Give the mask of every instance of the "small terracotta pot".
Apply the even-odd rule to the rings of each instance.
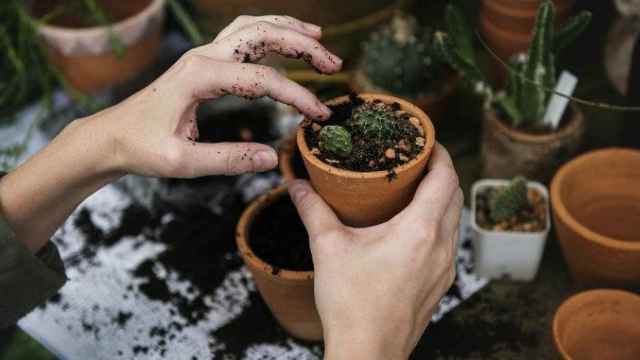
[[[302,125],[298,128],[297,137],[297,144],[301,153],[313,187],[336,212],[340,219],[347,225],[359,227],[371,226],[382,223],[390,219],[408,205],[412,199],[418,185],[425,173],[425,169],[435,143],[435,130],[429,117],[418,107],[402,99],[387,95],[369,94],[361,94],[360,97],[366,101],[380,100],[388,104],[398,103],[401,109],[418,118],[425,133],[426,142],[422,152],[409,162],[394,169],[397,177],[390,181],[387,171],[359,172],[345,170],[334,167],[322,161],[310,152],[305,139],[304,129]],[[349,101],[349,96],[342,96],[326,103],[332,105]]]
[[[414,98],[408,99],[414,104],[428,114],[436,129],[440,133],[447,128],[457,127],[457,123],[448,123],[445,114],[449,102],[457,88],[460,78],[458,74],[451,72],[442,84],[441,92],[421,95]],[[353,74],[350,85],[353,90],[358,93],[376,93],[390,95],[390,93],[372,83],[362,68],[361,65]]]
[[[561,305],[555,315],[553,323],[553,333],[556,346],[562,357],[566,360],[598,360],[602,359],[633,360],[640,359],[640,304],[640,296],[628,292],[616,290],[592,290],[581,293],[570,298]]]
[[[43,25],[39,27],[40,34],[44,40],[51,62],[58,67],[71,86],[82,93],[95,93],[108,87],[122,83],[138,75],[156,60],[159,54],[164,16],[164,0],[139,0],[124,2],[117,2],[112,0],[99,3],[118,15],[122,20],[112,24],[111,29],[126,47],[126,51],[122,57],[118,57],[113,51],[108,27],[100,27],[78,28],[53,25]]]
[[[274,275],[274,267],[258,257],[251,249],[249,239],[250,229],[255,218],[263,211],[268,211],[268,207],[277,199],[287,194],[287,187],[281,186],[258,198],[243,212],[238,224],[236,234],[236,240],[241,256],[252,275],[258,289],[261,295],[277,320],[292,336],[305,340],[312,341],[322,340],[323,333],[322,326],[315,304],[313,272],[292,271],[281,269]]]
[[[482,0],[479,15],[479,26],[487,44],[501,59],[506,61],[513,55],[527,50],[532,37],[532,33],[538,9],[543,0]],[[556,10],[556,26],[563,24],[569,17],[574,0],[553,0]],[[495,68],[499,70],[499,76],[502,81],[507,71],[493,59]]]
[[[293,162],[293,158],[294,154],[297,150],[296,143],[296,137],[294,133],[293,135],[284,139],[281,144],[279,150],[279,169],[283,178],[287,181],[291,181],[297,178],[294,168]]]
[[[485,111],[481,149],[482,177],[506,179],[521,175],[533,180],[548,183],[559,166],[568,160],[580,150],[585,130],[585,125],[583,113],[577,105],[571,104],[568,123],[556,132],[545,134],[534,134],[518,130],[506,124],[498,118],[495,111]]]
[[[613,148],[591,152],[575,159],[561,168],[554,178],[551,187],[551,196],[556,230],[565,258],[576,281],[587,286],[606,286],[623,287],[640,285],[640,211],[640,151]]]

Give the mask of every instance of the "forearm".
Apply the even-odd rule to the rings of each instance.
[[[35,252],[43,246],[79,203],[102,186],[123,175],[116,170],[113,147],[109,134],[94,127],[95,119],[81,119],[69,126],[47,146],[18,168],[0,180],[0,209],[3,216],[14,232],[17,238],[24,242],[31,251]]]
[[[390,339],[386,339],[371,333],[349,331],[341,336],[338,332],[328,332],[325,337],[325,360],[403,360],[408,358],[408,354],[405,354],[404,347],[397,342],[401,337]],[[374,331],[380,329],[369,329]]]

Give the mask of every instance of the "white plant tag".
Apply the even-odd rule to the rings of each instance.
[[[543,120],[544,124],[548,126],[552,129],[557,129],[568,104],[569,99],[563,96],[557,94],[553,94],[548,104],[546,112]],[[576,76],[567,71],[563,71],[555,88],[556,93],[562,94],[566,96],[572,96],[578,82],[578,80]]]

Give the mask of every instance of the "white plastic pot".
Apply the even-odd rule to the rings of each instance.
[[[486,179],[475,182],[472,188],[471,207],[472,212],[471,217],[472,235],[473,239],[475,270],[479,276],[490,278],[508,278],[521,281],[532,281],[536,276],[543,253],[547,237],[550,229],[549,194],[545,186],[537,182],[529,182],[528,187],[538,190],[545,197],[546,211],[546,225],[544,230],[540,232],[492,231],[483,229],[476,223],[476,197],[479,192],[487,188],[509,185],[509,180]]]

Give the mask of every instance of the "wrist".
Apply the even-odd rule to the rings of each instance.
[[[347,331],[325,331],[325,360],[361,360],[399,360],[408,358],[408,354],[403,343],[399,340],[401,336],[393,336],[386,335],[379,329],[368,329],[364,331],[357,331],[354,329],[343,329]]]

